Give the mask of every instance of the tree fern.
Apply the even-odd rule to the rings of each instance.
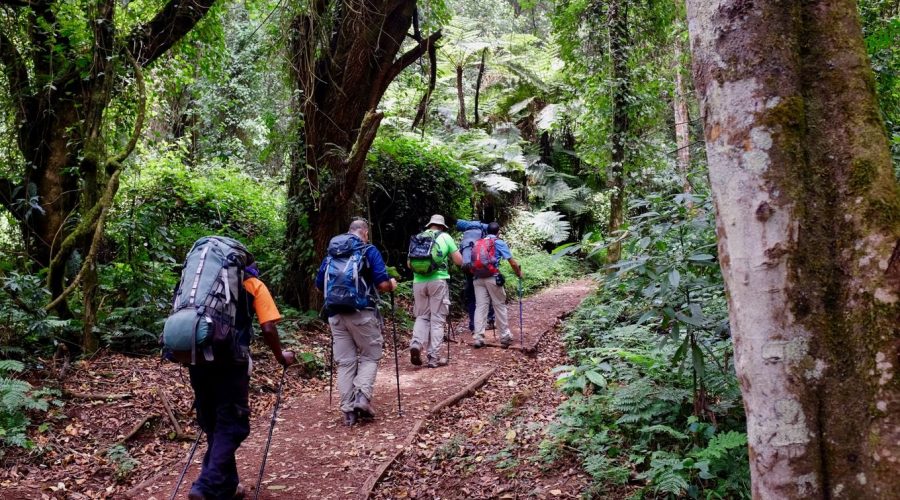
[[[530,221],[536,230],[542,234],[548,242],[559,243],[566,240],[569,236],[571,227],[569,222],[565,220],[563,215],[558,212],[552,211],[545,211],[531,214]]]

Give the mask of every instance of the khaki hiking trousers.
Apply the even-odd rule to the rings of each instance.
[[[505,290],[502,286],[497,285],[494,277],[487,278],[474,278],[473,283],[476,301],[474,339],[483,343],[489,308],[493,305],[495,316],[495,324],[501,342],[506,343],[513,341],[508,321],[508,314],[506,302],[507,298]]]
[[[340,395],[340,407],[343,412],[352,412],[356,395],[361,392],[371,401],[373,397],[373,393],[378,361],[382,358],[383,348],[382,323],[374,310],[363,310],[352,313],[337,314],[329,318],[332,335],[334,360],[337,365],[337,385]]]
[[[444,327],[449,310],[450,301],[449,288],[446,280],[433,280],[425,283],[414,283],[413,287],[414,295],[414,308],[413,313],[416,318],[413,331],[413,335],[410,347],[418,347],[427,351],[428,360],[440,360],[440,353],[444,338]]]

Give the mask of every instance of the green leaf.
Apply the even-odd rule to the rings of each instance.
[[[668,277],[670,285],[674,288],[676,288],[679,286],[681,277],[680,272],[676,269],[672,269],[669,274]]]
[[[705,370],[705,364],[702,352],[697,344],[692,344],[691,348],[692,354],[693,369],[696,374],[698,378],[703,378]]]
[[[702,253],[697,253],[699,254],[694,254],[688,257],[688,260],[695,261],[710,261],[714,260],[714,256],[710,254]]]
[[[605,377],[596,371],[591,370],[584,373],[589,381],[600,388],[607,388],[607,381]]]

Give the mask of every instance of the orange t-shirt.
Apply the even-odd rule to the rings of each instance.
[[[268,289],[262,281],[255,277],[251,277],[244,280],[243,284],[246,291],[253,296],[253,304],[257,317],[258,321],[261,325],[268,322],[280,320],[282,317]]]

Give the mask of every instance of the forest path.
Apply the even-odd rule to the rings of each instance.
[[[402,393],[403,415],[398,415],[392,345],[389,329],[385,331],[386,350],[379,367],[374,401],[377,417],[373,422],[348,428],[343,426],[336,388],[330,405],[327,392],[316,394],[285,394],[274,431],[259,498],[292,498],[343,499],[365,495],[384,464],[413,441],[412,431],[420,428],[434,407],[492,370],[508,365],[515,359],[526,357],[519,349],[486,348],[477,350],[469,346],[472,338],[464,324],[458,321],[453,326],[461,343],[452,343],[450,365],[436,369],[411,366],[405,342],[400,340],[400,385]],[[526,348],[536,346],[543,335],[554,328],[560,318],[572,311],[596,286],[595,281],[584,279],[548,289],[523,300],[525,341]],[[270,416],[253,421],[250,435],[237,452],[237,461],[242,482],[252,494],[265,446]],[[163,500],[170,496],[182,465],[174,463],[171,469],[143,482],[130,492],[132,498]],[[197,477],[205,446],[201,443],[178,495],[185,497],[192,481]],[[517,301],[509,300],[510,320],[517,347],[519,342]]]

